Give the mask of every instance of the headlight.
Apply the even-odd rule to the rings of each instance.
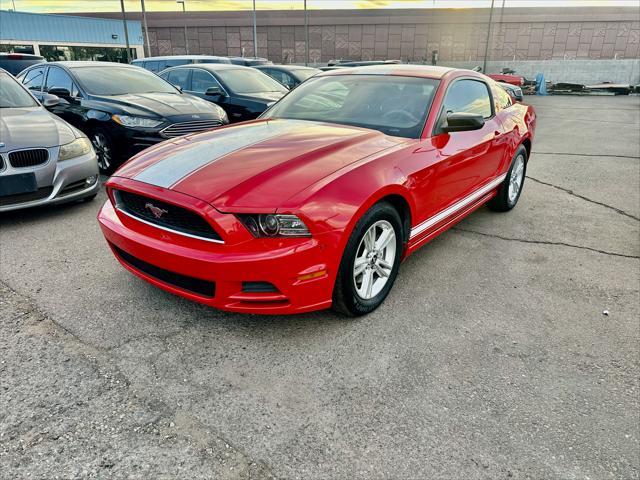
[[[266,214],[254,215],[237,215],[238,218],[254,237],[258,238],[263,237],[301,237],[310,236],[310,232],[304,223],[296,215]]]
[[[92,152],[92,145],[88,138],[84,137],[80,137],[70,143],[60,146],[58,161],[60,161],[75,158]]]
[[[112,118],[115,122],[126,127],[133,127],[152,128],[164,123],[160,120],[150,118],[134,116],[124,115],[113,115]]]

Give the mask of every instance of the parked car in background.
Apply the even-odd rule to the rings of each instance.
[[[46,62],[45,58],[37,55],[16,53],[0,53],[0,68],[15,76],[16,75],[26,68],[33,65]]]
[[[524,98],[522,88],[508,83],[500,82],[496,83],[505,90],[510,96],[514,102],[522,102]]]
[[[487,76],[497,82],[505,83],[520,87],[525,84],[525,78],[521,76],[513,74],[508,74],[502,73],[500,74],[487,74]]]
[[[272,64],[272,62],[265,58],[257,57],[229,57],[230,62],[235,65],[248,66],[252,66]]]
[[[101,62],[52,62],[28,68],[19,75],[19,79],[37,98],[43,99],[47,93],[60,97],[60,102],[47,108],[88,135],[98,156],[98,163],[102,172],[108,174],[131,156],[152,145],[170,138],[218,127],[229,122],[223,109],[193,96],[185,94],[153,73],[138,67],[124,64]]]
[[[239,312],[267,314],[298,313],[332,307],[347,315],[365,315],[380,306],[392,287],[403,259],[486,203],[494,211],[505,212],[515,207],[521,194],[536,121],[534,108],[511,102],[509,96],[488,77],[466,70],[414,65],[391,65],[343,69],[319,74],[293,90],[258,119],[152,148],[124,166],[106,184],[109,197],[98,218],[109,246],[126,269],[164,290],[217,308]]]
[[[98,167],[96,155],[88,138],[81,132],[58,117],[48,112],[14,77],[4,70],[0,70],[0,212],[36,206],[95,198],[99,188]],[[44,97],[44,105],[53,106],[60,100],[51,94]]]
[[[163,70],[171,67],[190,64],[207,63],[215,63],[230,64],[231,62],[227,57],[200,55],[179,55],[175,56],[165,56],[147,57],[133,60],[130,64],[144,68],[155,73],[161,72]]]
[[[330,67],[336,66],[337,67],[351,67],[362,66],[385,65],[399,64],[403,63],[399,60],[364,60],[360,61],[348,60],[332,60],[328,62],[327,66]]]
[[[225,110],[231,123],[255,119],[274,103],[288,92],[287,88],[267,75],[253,68],[236,65],[212,64],[198,64],[171,68],[160,73],[160,77],[166,80],[173,85],[180,87],[183,91],[201,98],[218,105]]]
[[[319,69],[304,66],[286,65],[260,65],[253,67],[268,75],[286,87],[291,90],[309,78],[321,72]]]

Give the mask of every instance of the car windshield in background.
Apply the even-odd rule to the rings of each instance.
[[[266,92],[280,92],[285,93],[289,91],[286,88],[265,74],[256,70],[250,69],[239,68],[237,69],[227,69],[216,72],[225,84],[236,94],[248,94]]]
[[[80,83],[89,94],[110,96],[113,95],[134,94],[151,93],[170,93],[177,94],[178,92],[174,87],[156,75],[148,71],[141,68],[123,67],[79,67],[73,69],[74,74],[76,75]]]
[[[395,76],[355,75],[341,75],[314,78],[300,85],[269,110],[262,118],[281,118],[307,120],[343,124],[378,130],[388,135],[411,138],[420,137],[438,82],[432,79]]]
[[[0,108],[19,108],[36,107],[38,105],[31,95],[24,90],[17,81],[5,73],[0,73]]]

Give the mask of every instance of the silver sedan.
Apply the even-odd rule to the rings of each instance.
[[[56,116],[48,112],[28,91],[7,72],[0,68],[0,212],[57,203],[94,198],[100,188],[96,155],[90,142],[84,134]],[[44,100],[47,105],[62,101],[51,94]]]

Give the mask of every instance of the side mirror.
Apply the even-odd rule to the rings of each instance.
[[[173,85],[181,94],[183,91],[182,87],[178,85]]]
[[[463,112],[458,112],[456,113],[449,113],[446,118],[446,121],[441,128],[442,131],[447,133],[469,131],[481,129],[484,125],[484,119],[482,115]]]
[[[205,91],[205,95],[210,96],[225,96],[220,88],[221,87],[214,86],[209,88]]]
[[[44,94],[41,102],[44,107],[52,107],[57,105],[60,104],[60,99],[58,96],[51,94]]]
[[[71,92],[67,89],[65,88],[53,87],[48,90],[49,94],[57,97],[64,98],[70,98],[71,96]]]

